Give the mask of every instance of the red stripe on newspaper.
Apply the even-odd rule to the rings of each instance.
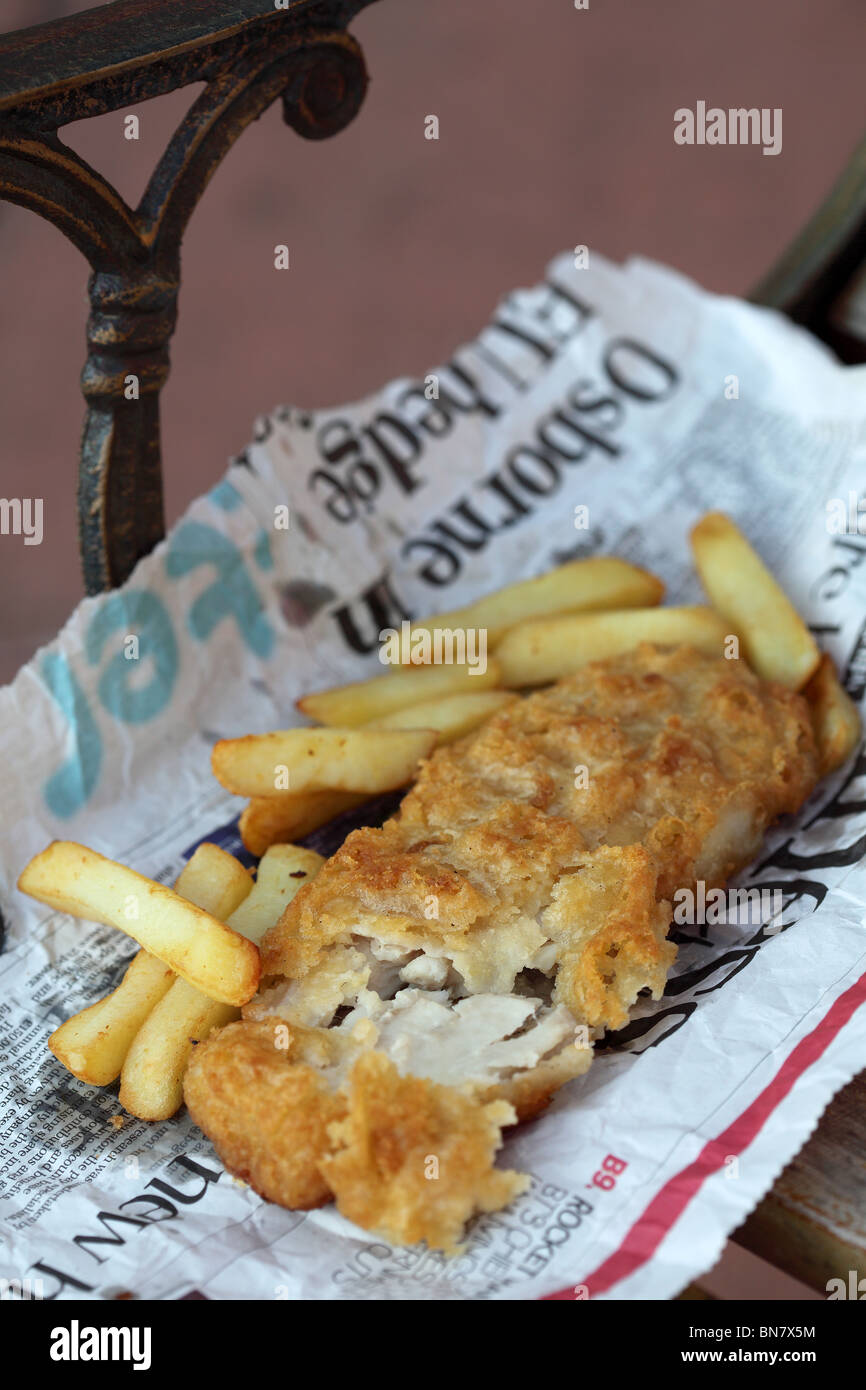
[[[721,1169],[726,1158],[741,1153],[754,1140],[769,1117],[791,1090],[796,1081],[821,1055],[866,998],[866,978],[866,973],[840,996],[814,1030],[801,1040],[782,1064],[774,1078],[749,1106],[722,1134],[708,1142],[696,1159],[669,1180],[626,1234],[620,1247],[600,1265],[584,1283],[591,1296],[597,1296],[633,1273],[652,1256],[671,1228],[708,1177]],[[575,1290],[571,1287],[546,1296],[547,1300],[575,1300]]]

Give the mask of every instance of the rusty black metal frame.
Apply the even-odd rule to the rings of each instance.
[[[845,363],[866,362],[866,343],[854,328],[849,313],[851,296],[862,291],[861,281],[866,262],[866,136],[855,149],[839,179],[817,211],[750,295],[753,302],[777,308],[827,342]]]
[[[286,122],[304,138],[321,139],[339,131],[358,113],[368,82],[361,50],[345,27],[370,0],[117,0],[112,4],[0,38],[0,196],[39,213],[61,229],[90,262],[88,354],[81,381],[87,407],[81,447],[78,494],[80,542],[86,589],[91,594],[120,584],[164,534],[158,397],[169,373],[169,344],[176,323],[182,237],[191,214],[213,173],[242,131],[280,96]],[[137,208],[132,209],[108,182],[58,138],[59,127],[89,116],[105,114],[199,81],[207,84],[166,147]]]

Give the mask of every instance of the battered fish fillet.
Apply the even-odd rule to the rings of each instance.
[[[225,1162],[265,1197],[292,1208],[309,1208],[332,1198],[352,1220],[396,1243],[419,1241],[452,1251],[472,1213],[500,1208],[523,1188],[524,1178],[492,1166],[503,1127],[539,1112],[556,1089],[588,1068],[594,1038],[623,1024],[642,990],[660,998],[676,949],[666,939],[675,889],[720,886],[755,855],[766,827],[780,814],[797,810],[818,780],[818,761],[806,703],[798,695],[754,676],[742,662],[646,644],[626,656],[592,664],[548,689],[509,703],[474,734],[433,754],[395,816],[380,829],[359,828],[301,891],[263,942],[263,986],[243,1017],[196,1048],[186,1079],[186,1104]]]

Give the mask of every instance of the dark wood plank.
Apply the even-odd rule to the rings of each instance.
[[[866,1070],[835,1096],[813,1136],[780,1176],[770,1193],[732,1237],[735,1241],[823,1294],[830,1278],[847,1279],[850,1270],[858,1271],[858,1277],[866,1277]]]

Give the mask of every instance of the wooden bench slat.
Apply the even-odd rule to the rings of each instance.
[[[823,1294],[830,1279],[848,1279],[849,1271],[856,1270],[859,1278],[866,1277],[866,1070],[835,1096],[814,1134],[781,1175],[770,1192],[731,1239]]]

